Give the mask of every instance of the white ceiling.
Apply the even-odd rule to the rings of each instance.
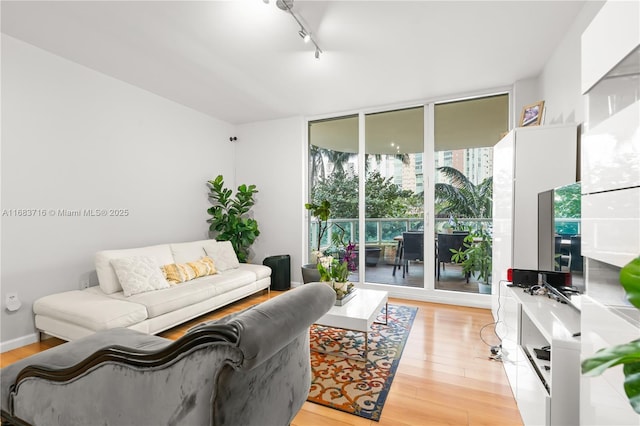
[[[1,1],[1,26],[2,32],[225,121],[236,124],[300,115],[312,116],[403,103],[509,85],[517,80],[537,76],[585,3],[585,1],[296,1],[293,6],[324,51],[319,61],[315,59],[312,45],[303,43],[297,33],[299,27],[290,16],[276,7],[274,0],[268,5],[261,0],[236,0],[232,1],[68,1]]]

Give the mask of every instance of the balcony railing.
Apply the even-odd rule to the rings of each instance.
[[[365,219],[365,238],[366,244],[379,245],[395,243],[394,238],[407,231],[423,229],[423,222],[421,218],[377,218],[377,219]],[[358,219],[330,219],[328,223],[328,229],[321,242],[320,248],[327,248],[333,245],[332,243],[334,234],[340,235],[344,232],[342,239],[343,243],[359,241]],[[465,229],[482,229],[487,230],[491,227],[492,219],[488,218],[466,218],[457,220],[456,226]],[[435,218],[435,225],[436,232],[443,232],[449,225],[449,219],[445,218]],[[310,229],[311,247],[317,247],[317,222],[312,222]]]

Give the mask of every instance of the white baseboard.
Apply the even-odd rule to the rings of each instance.
[[[38,342],[39,340],[39,336],[37,332],[32,334],[28,335],[7,341],[0,342],[0,353],[3,353],[26,345]]]

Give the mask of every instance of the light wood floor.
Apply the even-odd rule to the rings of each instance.
[[[480,338],[481,328],[492,321],[490,310],[445,305],[391,298],[390,303],[418,307],[418,312],[379,422],[369,420],[315,404],[307,402],[292,422],[293,426],[321,425],[326,426],[367,426],[481,425],[523,425],[501,363],[487,359],[491,349]],[[283,292],[273,291],[269,295],[265,292],[244,299],[227,307],[162,333],[163,338],[177,339],[191,327],[207,319],[218,318],[279,295]],[[53,338],[0,354],[0,365],[3,367],[32,354],[65,342]],[[493,333],[493,328],[489,326],[482,331],[482,337],[490,344],[498,344],[497,339]]]

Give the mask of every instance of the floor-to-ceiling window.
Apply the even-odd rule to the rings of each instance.
[[[434,292],[434,297],[467,300],[479,291],[477,273],[465,274],[459,262],[444,256],[451,253],[450,247],[438,242],[440,234],[471,233],[470,242],[476,245],[491,233],[492,177],[492,148],[509,128],[509,94],[500,94],[455,101],[430,102],[420,106],[382,110],[309,122],[309,200],[313,204],[328,200],[332,208],[328,229],[318,241],[318,222],[311,218],[309,225],[309,254],[319,248],[323,253],[341,257],[349,246],[356,254],[351,279],[359,283],[391,286],[406,294],[416,291]],[[469,297],[456,293],[442,293],[449,290],[466,292]]]
[[[486,280],[486,266],[464,261],[472,255],[483,254],[483,259],[490,270],[490,257],[492,222],[492,189],[493,147],[509,127],[509,100],[507,94],[436,104],[434,108],[434,207],[434,229],[436,245],[435,289],[478,293],[479,289],[478,283]],[[482,248],[488,248],[488,252],[480,253]],[[465,270],[466,265],[470,270]]]
[[[342,260],[348,249],[353,252],[359,238],[358,219],[358,157],[359,127],[357,114],[335,118],[311,121],[308,126],[309,152],[309,203],[318,206],[325,202],[329,203],[330,214],[327,222],[319,221],[317,217],[310,217],[309,230],[309,258],[313,257],[314,252],[318,251]],[[350,262],[351,280],[359,281],[357,258]]]
[[[365,222],[366,264],[364,282],[424,288],[424,188],[423,165],[424,139],[424,106],[365,114]]]

